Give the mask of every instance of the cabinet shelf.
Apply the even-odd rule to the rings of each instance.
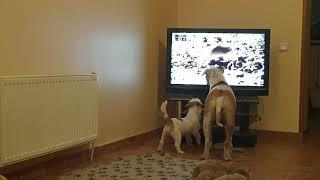
[[[257,104],[259,104],[259,100],[258,97],[237,97],[237,107],[235,117],[236,122],[235,123],[235,127],[233,137],[233,141],[234,145],[238,146],[251,147],[255,146],[255,145],[257,141],[256,132],[255,130],[249,128],[250,122],[250,118],[258,115],[257,110]],[[183,117],[186,115],[187,111],[184,106],[189,99],[187,98],[172,98],[168,100],[177,101],[177,108],[178,112],[177,117]],[[212,126],[214,135],[213,141],[215,141],[212,143],[218,143],[224,140],[225,133],[223,127],[218,127],[214,125]]]

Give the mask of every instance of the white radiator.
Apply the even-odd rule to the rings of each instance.
[[[60,150],[85,143],[94,142],[97,136],[97,93],[96,74],[90,75],[43,76],[0,77],[0,167]]]

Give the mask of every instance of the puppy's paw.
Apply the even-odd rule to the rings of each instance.
[[[177,153],[180,154],[184,154],[184,151],[180,150],[178,150]]]

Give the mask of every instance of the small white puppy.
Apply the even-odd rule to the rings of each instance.
[[[223,126],[220,121],[222,116],[224,117],[225,124],[224,124],[226,136],[224,144],[224,160],[232,160],[230,153],[232,152],[232,139],[234,126],[235,122],[236,100],[235,96],[232,89],[227,83],[223,74],[223,69],[217,68],[208,68],[204,73],[206,76],[207,81],[210,86],[210,90],[206,98],[205,102],[204,113],[203,126],[203,130],[205,138],[205,146],[203,154],[201,159],[208,159],[209,157],[210,150],[212,146],[212,127],[211,122],[213,118],[218,126]]]
[[[161,116],[165,123],[162,133],[161,139],[158,147],[157,150],[161,152],[163,151],[163,144],[164,146],[166,136],[169,135],[173,138],[175,142],[175,146],[177,153],[181,154],[184,153],[181,149],[180,147],[181,141],[182,136],[186,136],[187,143],[190,144],[192,140],[191,136],[194,136],[198,145],[200,145],[201,141],[201,137],[199,131],[201,127],[200,126],[200,120],[202,108],[203,105],[199,99],[192,99],[187,103],[186,107],[188,108],[188,112],[185,118],[170,118],[167,113],[166,106],[167,108],[167,101],[163,102],[160,109],[161,109]]]

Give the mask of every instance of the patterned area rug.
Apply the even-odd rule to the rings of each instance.
[[[66,176],[61,177],[58,179],[65,180],[189,180],[193,179],[191,174],[193,169],[199,161],[179,158],[166,154],[162,156],[159,154],[154,153],[154,154],[139,155],[131,156],[127,156],[120,159],[107,164],[101,164],[86,168],[77,170]]]

